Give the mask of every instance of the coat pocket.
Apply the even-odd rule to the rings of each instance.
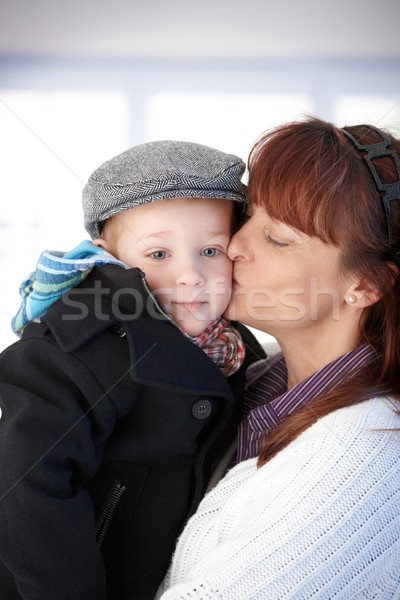
[[[118,462],[108,464],[101,469],[91,487],[90,491],[94,506],[97,542],[102,552],[106,570],[109,570],[116,559],[123,544],[127,531],[143,492],[149,471],[148,466],[132,463]]]
[[[127,488],[126,484],[122,481],[116,481],[112,488],[109,496],[106,501],[102,511],[96,523],[96,537],[99,547],[102,548],[108,531],[111,526],[114,517],[123,497],[126,492]]]

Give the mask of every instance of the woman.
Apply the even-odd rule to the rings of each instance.
[[[233,238],[228,252],[234,264],[235,291],[227,316],[276,336],[283,353],[248,368],[247,411],[238,435],[238,463],[206,497],[186,527],[177,546],[162,600],[195,599],[323,599],[400,598],[400,336],[400,161],[400,141],[370,126],[353,126],[344,131],[328,123],[311,118],[301,122],[287,124],[261,137],[253,149],[249,161],[249,212],[247,222]]]

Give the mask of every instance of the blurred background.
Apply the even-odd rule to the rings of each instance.
[[[2,288],[0,318],[0,350],[16,339],[8,324],[19,306],[18,285],[25,275],[34,268],[38,255],[44,249],[68,250],[87,237],[82,225],[81,190],[92,171],[104,161],[135,144],[157,139],[179,139],[199,142],[246,157],[254,141],[265,129],[310,113],[340,125],[364,122],[390,128],[400,135],[400,0],[391,0],[207,0],[112,0],[70,0],[64,3],[53,0],[0,0],[0,158],[1,172],[0,229],[0,264]]]

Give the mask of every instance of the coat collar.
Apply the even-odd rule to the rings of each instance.
[[[208,358],[204,352],[184,336],[160,311],[146,291],[144,283],[144,274],[138,269],[125,269],[112,265],[95,267],[86,280],[67,293],[51,307],[42,320],[49,328],[61,349],[66,352],[75,351],[105,330],[118,326],[125,333],[130,352],[131,374],[134,380],[143,384],[160,385],[173,389],[214,395],[231,396],[230,387],[218,367]]]
[[[65,351],[71,351],[75,350],[99,333],[114,326],[120,321],[132,321],[140,314],[145,314],[152,309],[157,313],[157,308],[147,294],[143,283],[144,275],[140,269],[126,269],[113,265],[108,265],[101,267],[94,267],[86,279],[63,295],[61,299],[54,304],[41,319],[48,326],[61,348]],[[163,316],[158,313],[159,319],[164,320]]]

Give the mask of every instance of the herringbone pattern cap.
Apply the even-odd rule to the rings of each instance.
[[[241,180],[245,169],[245,164],[240,158],[203,145],[180,141],[155,141],[133,147],[107,161],[94,171],[84,189],[82,197],[85,228],[93,239],[99,236],[101,223],[110,217],[124,210],[147,203],[169,198],[186,197],[218,198],[237,201],[246,204],[246,187]]]

